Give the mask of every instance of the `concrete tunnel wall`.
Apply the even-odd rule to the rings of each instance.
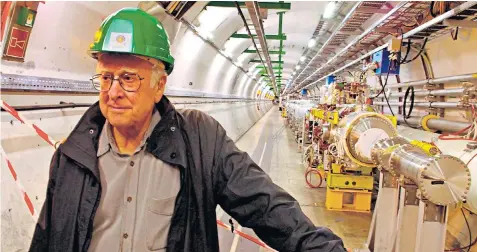
[[[237,68],[187,28],[167,16],[163,22],[173,42],[171,48],[176,61],[175,69],[168,80],[166,93],[178,109],[189,108],[196,109],[206,112],[219,121],[233,140],[237,140],[274,106],[272,102],[264,98],[266,91],[260,96],[256,96],[258,89],[264,87]],[[87,81],[95,70],[95,61],[88,56],[86,52],[103,18],[122,7],[137,7],[139,2],[110,2],[106,4],[89,2],[48,2],[39,5],[38,13],[28,46],[24,64],[2,60],[1,73]],[[54,150],[28,127],[17,120],[6,112],[1,112],[1,144],[26,191],[30,197],[36,210],[40,211],[45,197],[50,160]],[[9,171],[6,167],[6,162],[2,158],[1,185],[2,197],[1,202],[2,240],[1,251],[28,251],[35,224]],[[19,112],[56,140],[66,138],[87,108],[65,109],[26,111]],[[65,95],[41,93],[24,93],[3,91],[0,98],[13,106],[56,104],[60,102],[93,103],[97,101],[97,95]],[[258,100],[247,100],[251,98],[258,98]]]

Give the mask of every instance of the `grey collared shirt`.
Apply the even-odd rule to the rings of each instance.
[[[88,252],[119,251],[132,251],[136,252],[147,251],[164,251],[167,244],[167,238],[176,198],[180,188],[180,173],[178,168],[168,165],[145,150],[146,143],[154,128],[161,118],[159,112],[155,110],[149,127],[141,143],[133,155],[120,154],[114,140],[110,124],[106,121],[99,139],[97,154],[98,158],[101,184],[102,189],[101,198],[94,220],[92,240]]]

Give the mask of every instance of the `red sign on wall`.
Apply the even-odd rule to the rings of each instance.
[[[18,58],[24,58],[25,53],[29,35],[29,31],[17,28],[18,27],[12,27],[12,29],[10,39],[8,42],[8,46],[5,55],[8,56]]]

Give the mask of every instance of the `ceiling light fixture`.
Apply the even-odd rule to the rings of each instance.
[[[297,65],[296,68],[298,70],[302,67],[299,65]]]
[[[306,59],[305,55],[304,57],[303,55],[300,59],[301,62],[304,62]]]
[[[335,11],[337,6],[336,2],[332,1],[330,1],[327,5],[323,14],[323,18],[328,19],[333,18],[335,14]]]
[[[315,46],[316,44],[316,40],[314,39],[310,39],[308,43],[308,47],[311,48]]]

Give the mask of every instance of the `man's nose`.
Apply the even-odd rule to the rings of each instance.
[[[111,86],[108,92],[109,97],[114,100],[120,98],[124,96],[124,91],[121,86],[118,79],[117,81],[115,78],[111,84]]]

